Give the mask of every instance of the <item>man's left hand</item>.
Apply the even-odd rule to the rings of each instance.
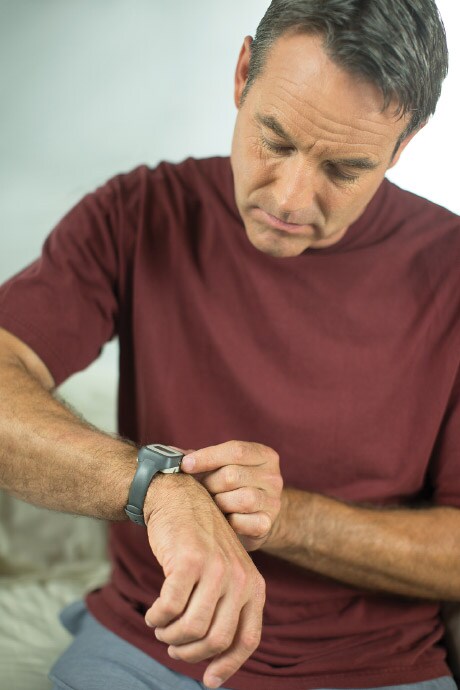
[[[283,484],[279,466],[279,456],[272,448],[258,443],[237,441],[231,441],[191,452],[183,458],[181,471],[195,476],[213,497],[217,505],[225,515],[247,551],[252,551],[261,547],[269,537],[280,510]]]

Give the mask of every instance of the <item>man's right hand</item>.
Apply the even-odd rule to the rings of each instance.
[[[151,548],[163,569],[165,579],[160,595],[147,612],[145,618],[147,625],[156,628],[155,634],[159,640],[168,644],[170,656],[191,663],[213,658],[204,675],[203,684],[215,689],[232,676],[254,651],[260,642],[263,608],[265,600],[265,583],[231,527],[204,487],[189,475],[157,475],[149,490],[144,514]]]

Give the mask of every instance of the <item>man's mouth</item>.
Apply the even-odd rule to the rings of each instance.
[[[313,238],[315,235],[315,226],[307,224],[286,223],[277,217],[270,214],[259,207],[255,207],[251,212],[251,215],[257,220],[276,229],[293,234],[297,234],[305,236],[309,236]]]

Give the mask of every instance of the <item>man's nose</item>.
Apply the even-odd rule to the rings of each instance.
[[[302,156],[298,155],[294,155],[282,161],[284,162],[278,168],[278,173],[274,189],[273,191],[277,201],[277,209],[280,214],[292,214],[303,209],[310,209],[314,206],[315,196],[315,173],[312,164],[306,163]],[[286,222],[300,222],[303,219],[291,218]]]

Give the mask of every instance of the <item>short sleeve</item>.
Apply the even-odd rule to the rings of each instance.
[[[460,368],[459,368],[434,449],[430,466],[430,483],[433,491],[432,502],[436,505],[460,507]]]
[[[118,303],[119,244],[117,178],[112,179],[107,184],[84,197],[58,224],[46,241],[40,258],[0,287],[0,326],[11,332],[33,349],[48,367],[58,385],[72,374],[84,368],[97,358],[103,345],[117,333]]]

